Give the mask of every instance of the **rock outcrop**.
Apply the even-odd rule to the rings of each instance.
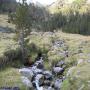
[[[64,64],[64,62],[62,62],[62,61],[57,64],[58,65],[58,64],[61,65],[57,67],[57,66],[53,66],[52,70],[50,71],[51,70],[46,70],[44,67],[44,59],[43,61],[42,57],[41,57],[37,60],[36,61],[32,66],[28,67],[26,67],[19,69],[20,74],[21,72],[22,78],[22,82],[29,88],[33,88],[33,90],[60,90],[62,82],[63,82],[63,76],[56,77],[59,75],[62,75],[64,71],[64,68],[60,67],[61,66]]]

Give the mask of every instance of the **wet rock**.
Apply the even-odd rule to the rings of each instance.
[[[39,76],[36,76],[35,80],[36,90],[43,90],[44,89],[43,86],[40,86],[41,82],[43,83],[43,82],[39,80],[42,80],[42,75],[37,75]]]
[[[50,86],[46,89],[49,90],[56,90],[52,87]]]
[[[37,65],[38,70],[39,69],[44,69],[44,65],[40,63]]]
[[[40,60],[36,61],[34,65],[35,66],[39,69],[44,69],[44,62],[41,56]]]
[[[53,75],[52,74],[50,71],[44,71],[43,73],[45,77],[46,80],[52,80]]]
[[[44,83],[42,83],[46,86],[50,86],[51,85],[51,81],[49,80],[44,80]]]
[[[38,66],[34,65],[31,67],[29,68],[32,69],[34,72],[34,70],[38,68],[36,67]]]
[[[25,83],[27,87],[27,84],[30,84],[30,88],[31,87],[35,88],[32,90],[60,90],[61,84],[62,82],[65,78],[61,76],[61,78],[56,77],[56,75],[59,76],[63,74],[65,67],[64,69],[65,63],[63,60],[57,63],[54,63],[56,64],[52,67],[52,71],[46,70],[44,68],[44,61],[41,53],[39,53],[37,57],[35,62],[34,63],[31,67],[27,67],[25,68],[19,69],[19,71],[22,75],[26,77],[27,78],[23,78],[23,83]],[[32,87],[31,85],[32,83]]]
[[[44,69],[44,64],[40,62],[37,62],[33,65],[40,69]]]
[[[37,74],[35,78],[35,82],[39,81],[38,82],[38,84],[39,86],[43,84],[44,82],[44,75],[42,74]]]
[[[34,74],[38,75],[36,74],[42,74],[44,72],[42,71],[44,70],[40,69],[37,68],[33,70]]]

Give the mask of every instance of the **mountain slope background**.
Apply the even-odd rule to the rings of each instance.
[[[58,11],[64,7],[64,8],[68,6],[68,7],[71,6],[75,3],[80,4],[81,4],[83,5],[81,6],[90,4],[90,0],[56,0],[58,1],[51,3],[53,4],[48,5],[48,7],[52,14],[53,13],[58,12]]]

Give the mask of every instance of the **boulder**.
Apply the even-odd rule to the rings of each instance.
[[[50,86],[51,85],[51,81],[49,80],[44,80],[44,86]]]
[[[44,76],[41,74],[37,74],[35,78],[35,80],[36,88],[40,88],[40,87],[44,82]]]
[[[52,87],[50,86],[46,89],[49,90],[56,90]]]
[[[38,70],[39,69],[44,69],[44,65],[40,63],[37,65]]]
[[[41,69],[36,68],[34,71],[33,69],[33,71],[35,75],[40,74],[44,73],[43,72],[43,70]]]
[[[53,73],[58,74],[62,74],[64,71],[64,69],[60,67],[53,67]]]
[[[52,74],[50,71],[44,71],[43,73],[45,77],[46,80],[52,80],[53,75]]]
[[[30,67],[33,71],[38,68],[37,67],[36,65],[31,66],[33,67]]]
[[[35,78],[35,80],[38,80],[39,82],[43,80],[44,80],[44,75],[42,74],[37,74]]]

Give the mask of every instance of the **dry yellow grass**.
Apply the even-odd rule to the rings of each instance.
[[[2,14],[0,14],[0,26],[3,27],[8,27],[14,29],[15,29],[15,25],[14,25],[10,23],[8,23],[8,15],[4,14],[6,15]]]

